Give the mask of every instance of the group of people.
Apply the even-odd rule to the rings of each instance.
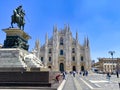
[[[111,76],[111,75],[108,71],[107,74],[107,76],[106,76],[109,81]],[[120,72],[116,71],[117,78],[119,78],[119,73]]]
[[[63,73],[58,73],[60,74],[56,75],[56,77],[55,77],[57,82],[59,82],[61,77],[64,79],[62,80],[66,80],[66,74],[68,73],[64,72],[61,72]]]
[[[57,74],[56,77],[55,77],[57,82],[61,81],[60,80],[61,77],[63,80],[67,80],[66,79],[67,72],[64,71],[64,72]],[[84,76],[88,76],[88,71],[86,70],[84,71],[80,71],[80,73],[76,72],[77,71],[71,71],[70,74],[74,76],[72,77],[75,77],[76,73],[79,74],[81,75],[79,76],[83,75]]]
[[[74,78],[76,74],[80,74],[80,76],[88,76],[88,71],[86,70],[84,71],[80,71],[79,73],[75,71],[71,71],[70,74],[73,75]],[[56,75],[56,81],[59,82],[60,80],[60,78],[63,78],[61,79],[66,80],[66,75],[67,73],[66,72],[62,72],[61,74]],[[107,72],[106,77],[110,82],[111,74],[108,72]],[[119,78],[119,72],[118,71],[116,72],[117,78]],[[120,83],[118,83],[119,85],[119,89],[120,87]]]
[[[80,76],[88,76],[88,71],[86,70],[82,71],[79,72],[79,73],[75,71],[70,72],[70,74],[74,75],[73,76],[74,78],[76,74],[80,74]]]
[[[88,71],[86,69],[85,71],[81,71],[80,73],[81,74],[79,75],[88,76]]]

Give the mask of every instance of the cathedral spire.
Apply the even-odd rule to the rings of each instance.
[[[35,43],[35,49],[34,50],[36,51],[35,54],[39,59],[40,55],[40,42],[38,38]]]
[[[56,23],[53,27],[53,32],[56,32],[57,31],[57,27]]]
[[[85,37],[84,40],[84,45],[87,47],[89,47],[89,41],[88,37]]]
[[[66,33],[67,30],[67,26],[68,25],[64,24],[64,29]]]
[[[45,39],[46,37],[46,42],[45,42],[47,46],[48,42],[48,34],[46,32],[46,36]]]
[[[68,33],[70,31],[70,27],[68,23]]]
[[[88,36],[86,42],[87,47],[89,47],[89,41]]]
[[[86,35],[84,38],[84,46],[86,46]]]
[[[78,41],[78,32],[76,32],[76,41]]]
[[[35,43],[35,49],[39,49],[40,47],[40,42],[38,38]]]

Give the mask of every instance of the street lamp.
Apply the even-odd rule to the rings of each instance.
[[[109,51],[108,53],[110,54],[112,58],[113,65],[114,67],[113,56],[115,52],[116,51]],[[114,68],[113,66],[112,73],[114,69]]]

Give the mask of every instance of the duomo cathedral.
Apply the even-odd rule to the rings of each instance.
[[[80,72],[78,71],[90,70],[91,68],[91,64],[90,51],[89,40],[86,36],[84,39],[84,43],[82,46],[79,42],[78,34],[76,31],[76,35],[75,39],[72,35],[72,31],[71,33],[69,25],[64,25],[66,26],[62,29],[58,30],[58,29],[55,25],[53,28],[53,35],[50,39],[46,33],[45,40],[45,45],[44,43],[41,47],[40,44],[39,40],[36,40],[35,44],[35,48],[33,49],[37,52],[35,53],[38,58],[40,58],[44,65],[50,69],[52,71],[68,71],[66,72],[72,71],[76,71]]]

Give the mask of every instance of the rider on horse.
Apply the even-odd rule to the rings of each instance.
[[[24,26],[25,22],[24,17],[25,13],[22,8],[22,5],[21,5],[14,10],[13,11],[14,15],[12,15],[12,22],[11,22],[12,27],[14,26],[12,25],[13,23],[17,23],[18,26],[21,30],[21,27],[22,25],[24,30]]]

